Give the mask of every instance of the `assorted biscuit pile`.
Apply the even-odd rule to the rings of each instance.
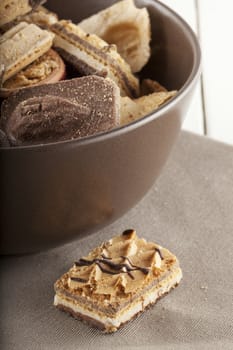
[[[40,144],[79,138],[110,130],[118,126],[127,124],[144,116],[153,111],[176,94],[176,91],[168,91],[158,83],[150,79],[139,80],[137,73],[147,64],[150,57],[150,45],[151,35],[149,14],[146,8],[137,8],[132,0],[122,0],[77,24],[69,20],[59,19],[55,13],[49,11],[42,5],[46,1],[40,0],[2,0],[0,4],[0,89],[1,107],[0,130],[0,147]]]

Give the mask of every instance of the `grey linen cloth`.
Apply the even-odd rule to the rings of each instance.
[[[172,349],[233,349],[233,166],[233,147],[182,131],[169,160],[157,182],[140,203],[115,223],[98,233],[51,250],[27,256],[3,257],[1,261],[1,319],[1,349],[48,349],[52,350],[69,349],[159,349],[163,350]],[[136,228],[138,235],[167,247],[179,258],[184,277],[179,286],[154,306],[114,334],[107,335],[82,323],[53,307],[53,284],[75,261],[97,245],[128,228]]]

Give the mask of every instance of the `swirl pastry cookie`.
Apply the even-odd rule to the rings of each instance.
[[[54,47],[58,52],[66,61],[74,66],[81,74],[86,75],[96,74],[108,76],[110,78],[119,86],[122,96],[138,97],[139,93],[139,80],[133,75],[129,66],[121,57],[118,53],[115,45],[109,45],[104,41],[95,35],[88,34],[79,27],[70,21],[62,20],[49,27],[55,35],[54,43]]]
[[[104,243],[100,246],[92,250],[87,256],[82,258],[75,262],[72,268],[59,279],[55,282],[55,292],[54,305],[58,308],[69,313],[73,316],[91,324],[108,333],[114,332],[125,323],[131,320],[179,284],[182,277],[182,273],[177,258],[171,252],[157,244],[138,238],[135,231],[130,229]]]
[[[12,93],[20,89],[27,87],[31,87],[37,85],[43,84],[54,83],[59,81],[65,78],[66,72],[66,68],[64,63],[60,56],[53,50],[51,49],[37,59],[29,65],[20,71],[9,79],[5,81],[0,89],[0,96],[6,98]]]

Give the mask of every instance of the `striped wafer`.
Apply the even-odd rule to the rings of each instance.
[[[138,97],[139,93],[139,83],[137,78],[133,75],[129,66],[121,57],[118,53],[115,45],[109,45],[104,41],[95,35],[86,34],[81,28],[69,21],[62,20],[49,27],[55,33],[54,46],[63,58],[74,66],[80,73],[86,75],[95,74],[106,75],[118,84],[122,96]]]
[[[133,0],[122,0],[103,10],[85,19],[78,24],[84,31],[95,34],[97,35],[110,44],[116,44],[119,53],[129,64],[133,72],[139,72],[146,63],[147,63],[150,56],[150,44],[151,34],[149,14],[147,8],[137,8],[135,5]]]

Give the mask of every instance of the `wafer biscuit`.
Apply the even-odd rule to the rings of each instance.
[[[137,8],[134,4],[134,0],[123,0],[85,19],[78,24],[86,33],[92,33],[97,35],[110,44],[116,44],[119,53],[129,64],[133,72],[137,72],[141,70],[143,66],[147,63],[150,56],[150,44],[151,34],[149,14],[146,8]]]
[[[25,22],[21,22],[16,26],[11,29],[1,36],[0,43],[0,62],[4,67],[3,83],[4,82],[25,67],[49,50],[52,45],[54,35],[46,30],[43,30],[34,24],[29,24]]]
[[[52,25],[50,29],[55,33],[54,46],[64,59],[73,65],[80,73],[85,75],[94,74],[103,74],[103,70],[108,77],[115,81],[119,87],[122,95],[133,97],[137,97],[139,94],[139,83],[137,78],[133,75],[129,66],[121,57],[118,53],[114,45],[109,45],[104,41],[95,35],[86,34],[81,28],[69,21],[62,20]]]

